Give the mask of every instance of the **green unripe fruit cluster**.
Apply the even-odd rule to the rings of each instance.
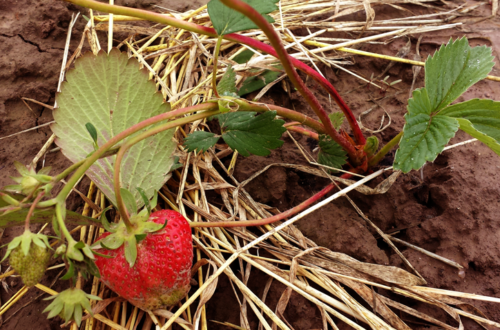
[[[27,256],[24,254],[20,245],[10,253],[9,262],[13,268],[21,277],[25,285],[29,287],[36,285],[42,278],[49,263],[51,255],[51,251],[47,248],[43,248],[33,243],[32,242]]]

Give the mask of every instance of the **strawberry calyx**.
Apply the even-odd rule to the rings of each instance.
[[[130,222],[132,226],[129,227],[122,221],[116,224],[110,224],[107,219],[103,211],[101,217],[101,222],[106,230],[111,233],[110,235],[92,245],[92,249],[97,249],[104,248],[110,250],[114,250],[124,245],[125,258],[131,269],[134,265],[137,257],[137,243],[138,243],[146,238],[147,234],[162,230],[166,226],[168,221],[162,224],[148,221],[150,214],[151,207],[147,207],[137,214],[132,215],[130,218]]]
[[[73,320],[77,325],[80,326],[84,308],[93,316],[92,310],[90,304],[89,299],[96,300],[102,300],[100,297],[85,293],[83,290],[75,288],[71,288],[66,290],[65,290],[58,294],[45,299],[46,300],[55,300],[42,312],[49,312],[48,317],[49,319],[58,315],[65,320],[65,324]]]
[[[11,253],[14,250],[20,246],[24,255],[27,256],[30,250],[32,242],[41,248],[46,249],[44,248],[52,249],[48,241],[48,236],[41,234],[35,234],[28,230],[26,230],[23,234],[19,236],[14,238],[8,245],[7,251],[4,257],[0,262],[3,262]]]

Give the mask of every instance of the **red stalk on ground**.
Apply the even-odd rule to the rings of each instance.
[[[135,17],[184,29],[185,30],[217,38],[217,34],[214,29],[181,20],[165,15],[138,9],[106,4],[92,0],[64,0],[83,7],[89,8],[103,12],[115,14]],[[362,133],[352,112],[345,102],[330,82],[323,77],[317,72],[302,62],[294,58],[289,58],[294,66],[314,79],[328,91],[345,115],[353,132],[356,142],[360,145],[364,145],[366,140]],[[277,53],[273,47],[251,38],[237,34],[228,34],[223,36],[224,39],[235,42],[245,44],[249,46],[262,51],[273,56],[278,57]]]
[[[268,218],[256,220],[240,221],[228,221],[206,222],[191,222],[190,225],[192,227],[241,227],[260,226],[270,224],[284,219],[294,215],[306,209],[313,204],[318,201],[335,188],[336,186],[334,182],[332,182],[320,191],[300,204],[286,211]],[[341,178],[347,179],[353,176],[349,173],[346,173],[341,176]]]

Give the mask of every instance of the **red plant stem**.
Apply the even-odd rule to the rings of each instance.
[[[44,192],[40,192],[35,199],[28,212],[25,221],[25,231],[30,231],[29,227],[31,216],[32,216],[37,204],[43,197],[45,193]]]
[[[252,111],[261,112],[272,111],[276,111],[278,116],[284,117],[291,120],[299,122],[303,125],[307,126],[315,130],[321,134],[325,134],[326,130],[324,125],[316,120],[303,114],[296,111],[281,107],[273,105],[258,103],[260,104],[250,103],[247,100],[241,99],[232,100],[239,105],[238,110],[243,111]]]
[[[122,159],[128,149],[137,143],[147,138],[163,131],[201,119],[209,117],[220,113],[217,109],[212,111],[207,111],[186,117],[167,122],[151,129],[132,138],[124,143],[117,154],[114,166],[114,189],[118,210],[125,223],[131,225],[130,219],[120,192],[120,172]]]
[[[91,0],[64,0],[83,7],[89,8],[103,12],[135,17],[180,28],[189,31],[217,38],[218,36],[215,29],[173,18],[169,16],[143,10],[108,4]],[[355,139],[359,145],[363,145],[367,142],[351,110],[330,82],[313,69],[302,62],[292,57],[290,60],[293,65],[314,79],[330,93],[333,98],[345,115],[353,132]],[[242,43],[276,57],[279,56],[273,47],[252,38],[233,33],[224,35],[224,39],[238,43]]]
[[[316,140],[319,140],[319,136],[318,134],[306,129],[302,127],[296,126],[290,126],[284,125],[284,126],[287,130],[296,132],[305,136],[307,136]]]
[[[312,108],[325,127],[326,133],[347,152],[352,163],[357,167],[361,162],[361,156],[350,142],[337,132],[327,114],[317,99],[307,87],[296,71],[290,60],[290,58],[283,45],[280,38],[270,23],[258,12],[252,7],[243,1],[237,0],[219,0],[225,5],[243,14],[259,27],[265,34],[273,47],[276,51],[279,58],[288,77],[295,87]]]
[[[300,204],[286,211],[268,218],[256,220],[240,221],[227,221],[205,222],[191,222],[190,225],[192,227],[241,227],[260,226],[270,224],[283,219],[287,218],[296,214],[308,208],[309,206],[318,201],[331,191],[337,186],[332,182],[320,191],[311,197]],[[348,179],[353,175],[346,173],[341,176],[341,178]]]

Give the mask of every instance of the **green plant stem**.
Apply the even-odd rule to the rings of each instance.
[[[218,35],[214,29],[160,14],[143,10],[108,4],[92,0],[64,0],[71,3],[103,12],[134,17],[175,27],[216,38]],[[359,145],[364,145],[366,141],[353,113],[345,102],[330,82],[313,69],[302,62],[294,58],[290,58],[290,61],[298,68],[314,79],[327,90],[344,113],[350,125],[356,140]],[[271,46],[252,38],[233,33],[224,35],[223,38],[230,41],[238,43],[242,43],[276,57],[278,57],[277,52]]]
[[[112,147],[120,141],[142,129],[157,123],[174,117],[198,111],[217,109],[219,105],[216,103],[204,103],[197,105],[171,111],[157,115],[132,126],[116,135],[109,140],[84,161],[84,163],[76,170],[74,174],[69,180],[55,199],[55,202],[63,203],[76,183],[78,182],[79,178],[83,176],[90,166],[109,150]]]
[[[217,41],[214,52],[212,79],[212,87],[214,95],[218,98],[220,97],[217,90],[217,84],[218,58],[220,50],[221,43],[224,37],[220,36],[219,36],[217,40]]]
[[[300,204],[286,211],[268,218],[256,220],[240,221],[227,221],[205,222],[191,222],[189,226],[194,227],[239,227],[260,226],[270,224],[284,219],[294,215],[308,208],[309,206],[318,201],[335,188],[336,184],[332,182],[320,191]],[[348,179],[353,175],[346,173],[341,176],[341,178]]]
[[[30,208],[27,214],[25,222],[25,231],[30,231],[29,226],[31,217],[35,209],[38,202],[43,198],[44,194],[44,192],[40,192],[35,199]]]
[[[201,119],[216,115],[220,113],[219,109],[218,110],[208,111],[171,121],[148,130],[132,138],[123,144],[116,156],[114,167],[114,190],[117,203],[117,207],[120,214],[125,223],[125,224],[130,223],[130,219],[120,192],[120,173],[122,160],[126,152],[135,144],[147,138],[166,130],[192,122]]]
[[[401,139],[402,135],[403,135],[403,131],[402,131],[391,140],[379,151],[369,160],[369,166],[373,166],[377,164],[384,158],[387,153],[391,151],[393,147],[397,145]]]
[[[56,218],[58,222],[60,229],[68,242],[73,242],[74,240],[71,235],[66,226],[62,214],[62,208],[64,207],[64,203],[57,203],[55,209]]]
[[[87,159],[84,159],[72,165],[56,176],[52,179],[52,183],[54,184],[58,182],[63,179],[82,165],[86,160]],[[113,155],[117,153],[119,149],[120,148],[114,148],[105,152],[100,158],[105,158]]]
[[[243,1],[237,0],[219,0],[225,5],[232,9],[237,11],[249,18],[254,23],[264,32],[273,47],[276,51],[282,65],[290,80],[298,91],[311,107],[325,127],[326,133],[345,150],[348,154],[352,164],[355,166],[361,165],[364,152],[359,152],[351,143],[337,132],[328,116],[328,115],[312,92],[307,87],[298,74],[291,62],[289,56],[284,47],[280,38],[270,23],[252,7]]]

